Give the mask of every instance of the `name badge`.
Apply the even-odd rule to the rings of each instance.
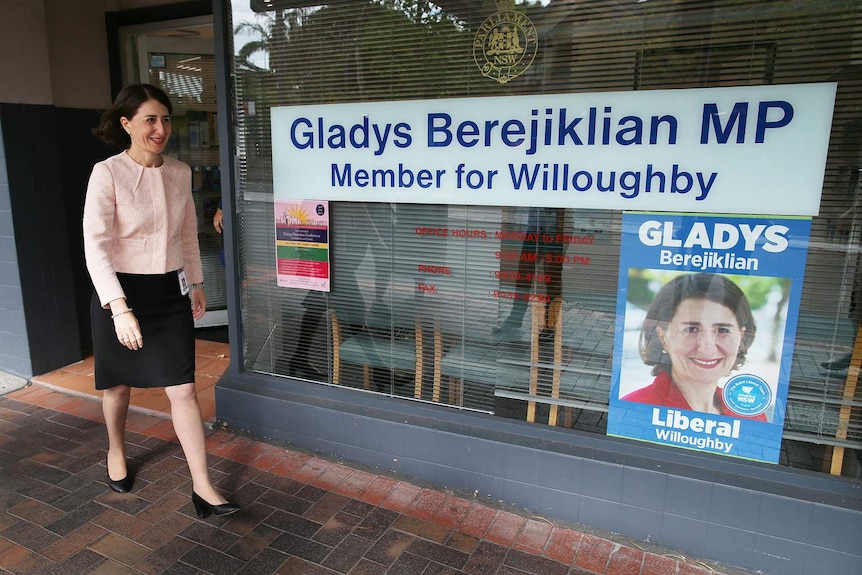
[[[187,295],[190,290],[186,275],[184,270],[180,269],[177,273],[178,273],[179,284],[182,295]]]

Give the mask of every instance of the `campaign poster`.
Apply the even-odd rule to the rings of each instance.
[[[275,200],[275,222],[277,286],[330,292],[330,271],[329,208],[328,201],[302,200]]]
[[[623,215],[616,326],[608,430],[609,435],[777,464],[779,458],[795,333],[810,232],[811,218],[776,218],[770,217],[628,212]]]

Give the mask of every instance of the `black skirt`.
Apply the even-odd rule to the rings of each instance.
[[[103,390],[119,385],[141,388],[162,387],[194,382],[195,356],[194,322],[189,297],[181,293],[177,272],[160,275],[116,274],[126,295],[127,301],[139,323],[143,339],[143,347],[137,350],[130,350],[120,343],[117,337],[110,309],[103,309],[95,292],[91,304],[91,317],[93,337],[96,390]]]

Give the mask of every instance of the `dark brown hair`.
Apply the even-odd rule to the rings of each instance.
[[[131,118],[135,115],[142,104],[150,100],[155,100],[166,107],[169,114],[172,113],[172,105],[166,93],[160,89],[150,84],[135,84],[124,87],[116,97],[111,107],[103,112],[99,124],[92,130],[92,134],[107,144],[125,148],[130,145],[130,138],[119,122],[122,117]]]
[[[670,356],[663,350],[663,346],[656,330],[657,327],[665,328],[673,318],[680,303],[687,299],[706,300],[721,304],[733,312],[740,328],[745,330],[733,369],[738,369],[745,363],[747,351],[754,340],[756,332],[756,325],[747,297],[733,281],[721,275],[709,273],[682,274],[669,281],[660,289],[648,310],[640,331],[639,352],[644,364],[653,366],[652,375],[657,375],[662,371],[671,372]]]

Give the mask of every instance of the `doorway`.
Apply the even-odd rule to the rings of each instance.
[[[198,329],[228,325],[223,237],[214,227],[213,220],[221,201],[221,177],[217,125],[215,48],[212,15],[202,16],[118,27],[123,84],[148,83],[165,90],[172,103],[172,132],[166,153],[188,164],[192,169],[192,191],[198,219],[198,233],[207,299],[207,314],[195,324]]]

